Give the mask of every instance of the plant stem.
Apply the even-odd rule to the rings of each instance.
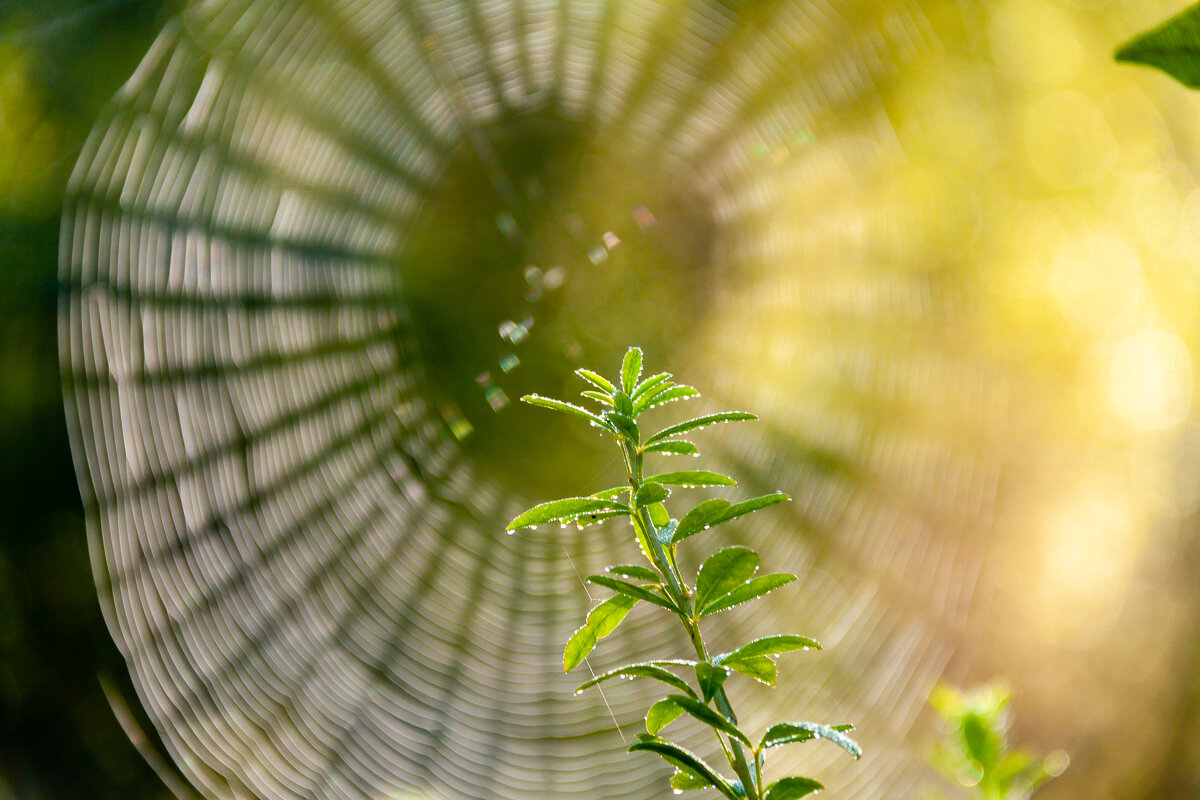
[[[653,563],[669,585],[664,587],[681,609],[680,617],[699,660],[708,663],[709,656],[702,637],[691,596],[658,537],[647,507],[635,506],[634,526]],[[759,800],[759,786],[757,760],[752,770],[747,762],[740,742],[730,736],[729,743],[732,749],[731,765],[741,781],[748,800]],[[625,437],[621,437],[629,481],[634,496],[642,486],[642,455]],[[732,724],[737,725],[736,716],[723,687],[718,687],[714,693],[713,700],[721,714]],[[729,753],[721,734],[717,732],[717,737],[728,757]]]

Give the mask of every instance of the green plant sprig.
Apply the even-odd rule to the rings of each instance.
[[[714,788],[730,800],[793,800],[824,788],[817,781],[795,775],[764,784],[763,769],[768,748],[822,738],[839,746],[857,760],[862,749],[845,734],[853,725],[830,726],[809,722],[783,722],[770,726],[757,742],[740,728],[724,684],[735,671],[773,688],[777,681],[776,657],[786,652],[821,649],[814,639],[792,634],[766,636],[711,656],[700,627],[701,619],[760,598],[797,579],[788,573],[758,575],[759,553],[745,546],[721,547],[705,560],[692,584],[681,573],[677,558],[678,546],[705,530],[788,500],[781,491],[734,503],[721,499],[702,500],[676,520],[664,506],[674,488],[738,485],[731,477],[704,470],[674,471],[645,475],[646,455],[698,455],[696,444],[678,437],[715,424],[756,419],[754,414],[738,411],[714,413],[681,422],[644,436],[638,421],[643,413],[671,402],[700,396],[694,387],[673,383],[668,372],[641,379],[643,351],[633,346],[624,356],[619,381],[611,381],[596,372],[580,368],[576,373],[591,386],[580,394],[600,406],[598,411],[540,395],[525,395],[523,402],[581,418],[613,437],[622,454],[628,483],[584,497],[570,497],[539,504],[512,520],[508,532],[548,523],[574,524],[581,528],[616,517],[629,518],[637,542],[649,565],[616,565],[585,579],[614,593],[590,610],[583,625],[569,638],[564,651],[564,669],[569,672],[585,659],[601,638],[611,634],[637,604],[646,603],[674,615],[684,627],[697,659],[667,659],[626,665],[600,674],[577,687],[577,693],[614,678],[646,678],[663,683],[674,691],[651,705],[645,716],[646,731],[628,750],[654,752],[676,769],[669,782],[675,791]],[[692,752],[658,735],[663,729],[684,715],[712,729],[735,778],[729,779]]]

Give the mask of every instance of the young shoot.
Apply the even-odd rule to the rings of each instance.
[[[734,478],[702,469],[646,473],[646,457],[699,454],[698,446],[682,437],[714,424],[757,419],[752,413],[732,411],[704,415],[654,431],[641,416],[663,404],[700,396],[694,387],[673,383],[668,372],[642,378],[642,350],[633,346],[624,356],[619,377],[611,380],[584,368],[576,372],[589,386],[580,393],[597,409],[532,394],[521,398],[526,403],[579,418],[609,434],[622,455],[628,483],[584,497],[569,497],[536,505],[510,522],[509,531],[555,522],[585,527],[613,517],[627,518],[646,564],[608,566],[603,574],[587,576],[587,582],[610,590],[613,594],[594,607],[566,644],[562,665],[569,672],[640,603],[676,617],[695,651],[695,659],[667,659],[629,664],[600,674],[579,686],[577,693],[614,678],[645,678],[664,684],[670,691],[645,712],[645,731],[629,749],[659,755],[674,771],[669,783],[676,792],[714,788],[730,800],[794,800],[824,788],[810,777],[789,776],[770,781],[764,776],[768,749],[820,739],[840,747],[857,760],[861,748],[845,734],[853,725],[827,725],[804,721],[771,724],[757,739],[740,727],[725,684],[735,673],[773,687],[777,681],[776,658],[783,653],[820,649],[816,640],[796,634],[769,635],[713,655],[701,631],[702,619],[762,597],[796,580],[791,573],[759,574],[759,554],[746,546],[726,546],[708,555],[693,580],[682,574],[677,557],[679,548],[704,541],[703,532],[790,499],[780,491],[732,503],[723,499],[702,500],[675,518],[666,506],[678,490],[702,486],[736,487]],[[711,730],[732,776],[661,734],[681,717]]]

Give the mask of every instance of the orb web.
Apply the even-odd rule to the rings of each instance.
[[[856,721],[870,757],[852,766],[817,748],[780,755],[779,763],[821,777],[838,797],[902,795],[922,770],[904,738],[964,619],[980,554],[960,532],[986,530],[1000,467],[971,445],[1003,399],[985,390],[987,369],[944,334],[970,295],[950,274],[912,268],[887,221],[861,201],[899,157],[879,97],[900,65],[933,44],[930,26],[913,4],[803,3],[511,2],[400,4],[377,0],[197,1],[166,28],[92,134],[71,181],[63,239],[62,355],[68,408],[102,605],[146,711],[182,773],[209,797],[513,797],[666,795],[662,765],[623,754],[652,690],[632,683],[574,698],[575,676],[561,675],[561,645],[593,602],[579,577],[637,552],[620,527],[503,535],[506,520],[558,488],[599,490],[615,474],[589,433],[568,433],[509,402],[524,391],[558,392],[574,365],[613,367],[627,343],[701,389],[709,403],[759,412],[756,426],[711,432],[701,445],[748,490],[784,489],[796,499],[784,512],[732,531],[712,531],[711,542],[753,541],[768,565],[800,574],[799,588],[754,614],[730,612],[712,626],[718,640],[789,629],[817,637],[827,650],[785,667],[783,689],[743,691],[743,719],[753,729],[778,716]],[[685,647],[664,618],[636,613],[591,659],[594,668]]]

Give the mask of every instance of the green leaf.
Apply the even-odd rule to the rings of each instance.
[[[637,491],[634,496],[635,505],[646,506],[656,503],[660,503],[668,497],[670,493],[661,483],[655,482],[646,482]]]
[[[701,617],[728,609],[757,598],[795,580],[796,576],[784,573],[776,573],[754,578],[722,596],[714,599],[699,612]]]
[[[759,567],[759,554],[749,548],[741,546],[732,546],[722,548],[709,557],[700,568],[695,585],[695,607],[704,609],[712,600],[727,594],[753,577]]]
[[[698,776],[716,788],[729,800],[743,800],[728,781],[693,753],[673,743],[654,737],[648,737],[630,746],[629,751],[646,751],[656,753],[671,765],[681,770],[686,770]]]
[[[718,522],[731,505],[727,500],[715,498],[703,501],[686,513],[681,520],[674,537],[674,544]]]
[[[709,787],[713,785],[703,778],[689,770],[680,768],[670,779],[670,784],[673,789],[678,791],[701,790]]]
[[[664,429],[655,434],[645,441],[648,445],[697,428],[728,422],[757,419],[756,415],[747,412],[731,411],[711,414],[684,421]]]
[[[611,425],[607,424],[604,419],[590,411],[574,404],[534,394],[522,396],[521,400],[531,405],[561,412],[582,418],[605,430],[614,430]]]
[[[622,387],[627,394],[632,394],[635,390],[641,373],[643,354],[639,347],[630,347],[624,356],[621,371]]]
[[[678,524],[676,520],[669,520],[666,525],[656,530],[656,537],[661,544],[665,547],[670,545],[673,536]]]
[[[575,668],[590,652],[600,639],[612,632],[636,604],[636,599],[623,595],[617,595],[606,600],[597,605],[588,613],[585,624],[575,631],[568,641],[564,651],[564,671],[568,672]]]
[[[699,451],[696,445],[685,440],[667,440],[669,441],[658,442],[643,448],[643,452],[648,453],[656,453],[674,455],[698,455]]]
[[[634,413],[639,414],[651,409],[676,401],[700,396],[700,394],[694,387],[683,385],[664,387],[659,391],[649,392],[640,399],[634,406]]]
[[[524,512],[509,523],[506,530],[510,531],[554,521],[560,521],[586,514],[598,512],[616,511],[627,513],[631,511],[629,507],[615,500],[589,497],[571,497],[540,504]]]
[[[741,659],[724,666],[749,677],[768,686],[775,687],[777,678],[777,668],[775,662],[765,656],[758,656],[750,658]]]
[[[842,732],[853,729],[853,725],[843,725],[831,726],[810,722],[785,722],[773,725],[765,732],[759,747],[764,749],[786,744],[819,738],[835,743],[856,759],[861,757],[862,751],[859,745]]]
[[[648,710],[645,719],[646,731],[651,734],[658,734],[660,730],[684,713],[684,709],[670,697],[655,702]]]
[[[731,505],[716,524],[723,523],[744,515],[790,500],[789,496],[782,492],[775,492],[770,494],[757,497]]]
[[[615,394],[617,388],[610,382],[602,376],[590,370],[581,368],[574,371],[575,373],[585,380],[604,392],[610,395]]]
[[[1194,5],[1152,29],[1143,33],[1120,47],[1114,56],[1118,62],[1137,63],[1160,69],[1186,86],[1195,89],[1200,87],[1200,6]]]
[[[737,486],[736,481],[728,476],[705,470],[689,470],[663,473],[647,477],[644,481],[658,483],[666,485],[690,487],[695,486]]]
[[[694,718],[718,731],[733,737],[741,741],[750,749],[754,746],[750,739],[734,724],[728,720],[721,714],[700,701],[688,696],[680,695],[672,695],[666,698],[673,701]]]
[[[605,412],[604,419],[607,428],[616,432],[624,436],[636,444],[639,440],[640,434],[638,427],[632,418],[628,416],[614,412]]]
[[[634,407],[628,395],[624,392],[617,392],[613,397],[613,404],[616,412],[623,415],[631,417],[635,417]]]
[[[636,401],[650,391],[654,390],[671,377],[671,373],[663,372],[649,377],[639,383],[631,395],[631,399]]]
[[[689,695],[695,696],[695,691],[681,678],[659,665],[666,664],[686,665],[690,662],[662,661],[664,662],[647,662],[623,666],[619,668],[605,672],[578,686],[575,692],[577,694],[595,685],[617,677],[645,677],[657,680]]]
[[[814,640],[804,636],[780,634],[758,638],[720,657],[720,663],[727,665],[732,661],[756,656],[771,655],[798,650],[821,649],[821,645]]]
[[[607,572],[626,577],[631,578],[649,581],[657,584],[660,580],[659,575],[652,570],[646,567],[638,565],[613,565],[605,568]]]
[[[715,666],[707,662],[699,662],[694,667],[698,683],[701,688],[701,694],[705,702],[709,701],[723,685],[729,674],[725,668]]]
[[[763,800],[796,800],[810,794],[814,794],[823,790],[823,785],[812,779],[798,776],[784,778],[769,785],[764,791]]]
[[[581,396],[594,400],[611,408],[614,404],[611,396],[602,392],[588,390],[580,391]]]
[[[660,528],[669,524],[670,520],[670,516],[665,507],[661,502],[649,506],[649,511],[653,524]]]
[[[660,595],[642,586],[628,583],[609,576],[599,575],[591,575],[586,578],[587,582],[602,586],[625,595],[657,605],[677,613],[681,613],[674,604]]]

